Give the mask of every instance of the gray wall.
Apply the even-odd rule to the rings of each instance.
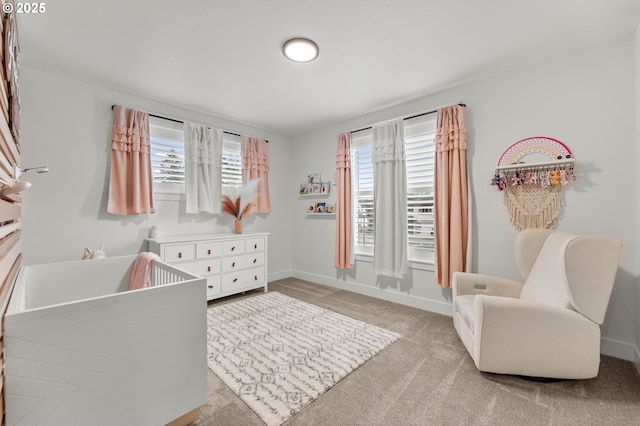
[[[24,264],[35,264],[80,259],[85,245],[95,248],[103,243],[108,256],[133,254],[147,247],[144,241],[151,226],[158,226],[164,235],[222,232],[233,232],[233,218],[225,215],[188,215],[184,213],[184,202],[155,200],[156,214],[118,217],[106,212],[112,114],[111,105],[120,104],[170,117],[208,124],[228,130],[269,139],[270,165],[270,190],[272,205],[272,215],[251,215],[245,219],[243,228],[245,232],[262,231],[270,232],[269,271],[272,278],[288,276],[290,268],[291,244],[290,212],[287,206],[292,195],[287,191],[289,155],[289,138],[239,123],[232,122],[59,76],[27,67],[21,67],[21,119],[24,167],[48,164],[51,171],[46,174],[27,175],[34,186],[23,193]]]
[[[568,185],[558,228],[571,232],[605,234],[624,240],[624,253],[603,330],[603,352],[632,360],[637,346],[636,313],[638,306],[636,270],[636,200],[638,193],[633,175],[636,168],[635,142],[634,39],[630,37],[534,66],[513,71],[451,89],[391,108],[348,120],[293,138],[292,155],[294,165],[289,192],[295,193],[297,184],[310,172],[332,173],[335,160],[336,139],[339,133],[360,128],[379,121],[431,110],[437,107],[462,101],[468,105],[469,150],[474,210],[472,221],[474,244],[473,262],[475,271],[517,279],[512,248],[516,231],[511,225],[500,193],[489,184],[495,165],[503,151],[514,142],[530,136],[549,136],[561,140],[571,148],[577,161],[578,182]],[[377,281],[368,262],[358,261],[354,273],[339,275],[333,265],[335,222],[304,218],[306,199],[298,199],[294,208],[292,250],[295,254],[293,275],[311,280],[450,314],[451,292],[434,285],[433,272],[415,269],[402,282]]]
[[[377,280],[366,261],[358,261],[356,271],[343,275],[333,267],[335,225],[334,219],[305,217],[305,208],[311,200],[297,197],[298,186],[309,173],[321,173],[326,181],[334,174],[336,135],[377,122],[463,101],[468,105],[469,151],[472,184],[474,271],[517,279],[511,247],[516,232],[510,224],[501,196],[489,182],[498,157],[510,144],[525,137],[542,135],[554,137],[566,143],[574,151],[580,181],[567,187],[559,228],[572,232],[606,234],[624,240],[624,253],[604,326],[602,352],[626,359],[640,359],[637,347],[640,337],[637,248],[640,243],[638,224],[640,178],[635,171],[640,158],[636,145],[640,132],[636,127],[635,105],[640,103],[640,93],[634,92],[636,62],[640,57],[638,35],[527,68],[515,70],[331,125],[309,133],[289,138],[247,125],[218,118],[27,67],[21,68],[23,167],[50,164],[51,173],[27,176],[34,186],[23,194],[24,264],[33,264],[80,259],[84,245],[95,247],[103,243],[109,256],[132,254],[146,248],[143,241],[152,225],[159,226],[165,234],[186,234],[230,231],[233,225],[230,216],[184,215],[182,202],[156,201],[157,214],[123,218],[106,214],[111,105],[117,103],[177,118],[186,119],[268,139],[271,162],[270,184],[273,214],[252,217],[245,222],[245,231],[271,231],[269,259],[270,279],[291,275],[450,315],[451,292],[435,285],[431,268],[412,269],[408,277],[400,282]]]

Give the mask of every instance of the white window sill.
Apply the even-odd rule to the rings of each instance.
[[[185,201],[185,185],[177,183],[163,183],[153,182],[153,195],[155,200],[168,201]]]
[[[411,269],[428,271],[435,272],[435,265],[434,261],[426,260],[415,260],[409,259],[408,263],[408,267]],[[355,258],[356,262],[373,263],[373,255],[364,253],[356,253]]]
[[[153,196],[154,200],[165,201],[185,201],[185,194],[175,193],[154,192]]]

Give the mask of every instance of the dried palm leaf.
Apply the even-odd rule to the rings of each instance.
[[[238,218],[239,209],[240,205],[240,197],[237,198],[235,202],[228,196],[224,195],[222,199],[221,212],[231,215]]]
[[[255,206],[255,204],[251,202],[246,205],[242,211],[239,217],[240,219],[242,218],[252,210]]]

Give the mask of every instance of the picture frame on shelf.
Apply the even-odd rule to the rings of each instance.
[[[328,194],[330,191],[331,186],[330,182],[322,182],[320,191],[321,191],[322,194]]]
[[[300,185],[299,194],[302,195],[308,195],[309,193],[309,186],[306,184],[302,184]]]
[[[308,193],[315,194],[321,194],[322,185],[319,183],[314,183],[310,184],[310,192]]]
[[[333,204],[329,203],[326,203],[325,209],[325,213],[330,214],[331,214],[335,213],[335,209]]]
[[[321,174],[317,173],[313,174],[308,174],[307,179],[307,184],[311,185],[316,184],[320,184],[321,182]]]
[[[324,202],[319,202],[315,203],[315,213],[318,214],[322,214],[326,213],[326,203]]]

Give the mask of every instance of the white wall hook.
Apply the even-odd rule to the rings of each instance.
[[[29,168],[22,169],[19,165],[15,165],[14,168],[14,180],[18,181],[20,177],[24,174],[30,171],[35,171],[38,173],[45,173],[49,171],[49,166],[47,165]]]

